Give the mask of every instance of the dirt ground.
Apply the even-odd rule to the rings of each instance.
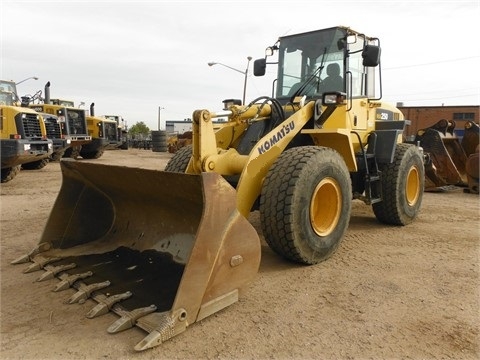
[[[285,261],[274,254],[262,240],[262,260],[258,275],[235,304],[187,328],[185,332],[152,349],[138,353],[132,348],[147,334],[137,327],[115,335],[108,334],[106,328],[119,317],[112,313],[90,320],[84,316],[95,304],[92,299],[83,304],[66,305],[65,301],[74,291],[55,293],[50,291],[57,280],[33,283],[40,273],[23,274],[24,265],[11,265],[10,261],[30,251],[38,241],[61,184],[59,163],[51,163],[42,170],[21,172],[13,181],[1,185],[1,359],[294,359],[480,359],[480,289],[479,197],[456,189],[445,193],[425,193],[421,213],[417,221],[407,227],[389,227],[377,222],[370,207],[355,201],[348,231],[337,252],[327,261],[315,266],[300,266]],[[171,154],[131,149],[127,151],[109,151],[94,162],[163,169]],[[258,212],[253,212],[250,220],[261,236]]]

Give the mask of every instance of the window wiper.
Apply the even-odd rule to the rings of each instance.
[[[322,59],[320,64],[315,70],[299,88],[295,92],[290,98],[290,102],[293,102],[294,98],[298,96],[302,94],[302,93],[318,75],[318,78],[320,78],[322,70],[323,70],[324,66],[325,58],[327,50],[327,48],[325,48],[322,57]]]

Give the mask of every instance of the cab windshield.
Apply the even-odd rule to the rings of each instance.
[[[13,104],[13,96],[12,92],[2,91],[0,89],[0,105],[5,105],[12,106]]]
[[[328,91],[345,91],[345,82],[343,77],[344,71],[344,52],[342,39],[345,39],[345,30],[337,28],[333,28],[325,30],[306,33],[301,35],[288,36],[280,38],[279,57],[279,68],[276,98],[280,98],[278,99],[305,95],[310,96]]]

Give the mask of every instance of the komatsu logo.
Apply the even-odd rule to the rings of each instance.
[[[283,126],[277,133],[273,135],[257,148],[259,154],[263,154],[288,134],[295,128],[295,124],[293,120],[291,122]]]

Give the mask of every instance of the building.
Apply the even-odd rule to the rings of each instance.
[[[182,134],[189,131],[192,131],[192,120],[190,119],[186,119],[182,121],[172,120],[166,120],[166,130],[167,134]],[[220,119],[216,121],[212,121],[213,124],[222,123],[226,122],[225,121]]]
[[[398,109],[404,114],[404,118],[411,121],[411,125],[407,127],[405,135],[407,138],[416,135],[417,131],[432,126],[440,120],[443,119],[456,122],[455,132],[457,136],[462,137],[464,132],[465,123],[469,120],[479,124],[480,116],[480,106],[476,105],[454,106],[402,106],[402,104],[397,104]]]
[[[480,119],[480,105],[439,106],[405,106],[398,102],[397,107],[404,115],[405,119],[410,120],[412,124],[406,128],[405,135],[407,138],[416,135],[417,131],[432,126],[440,120],[444,119],[456,122],[455,132],[459,137],[463,137],[465,123],[469,120],[478,123]],[[191,119],[186,119],[182,121],[170,120],[166,120],[166,132],[181,134],[192,130],[192,123]],[[223,122],[220,120],[213,123]]]
[[[166,120],[166,131],[168,134],[173,133],[182,134],[188,131],[192,131],[192,123],[191,119],[186,119],[182,121],[172,120]]]

